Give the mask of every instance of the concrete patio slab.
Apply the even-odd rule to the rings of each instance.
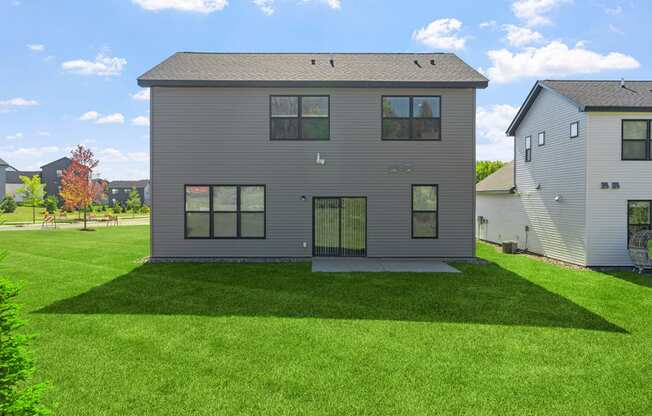
[[[314,258],[312,261],[312,272],[327,272],[331,273],[338,272],[402,272],[433,273],[460,273],[460,271],[441,261],[424,259],[381,259],[359,258]]]

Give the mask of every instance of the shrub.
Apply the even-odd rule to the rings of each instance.
[[[28,342],[32,337],[20,334],[19,330],[25,323],[18,318],[18,306],[12,301],[18,295],[18,288],[5,280],[0,279],[0,338],[3,342],[0,342],[0,415],[15,416],[50,415],[50,413],[40,402],[40,396],[46,384],[29,385],[29,379],[34,371],[33,362],[27,350]]]
[[[144,204],[141,208],[141,213],[145,214],[149,214],[150,213],[150,209],[149,206],[145,205]]]
[[[113,207],[113,213],[118,214],[123,212],[122,207],[120,203],[115,203]]]
[[[47,197],[46,196],[44,203],[45,208],[49,213],[53,213],[57,210],[58,206],[58,202],[56,197],[51,195]]]
[[[17,207],[17,204],[15,200],[12,196],[9,195],[4,197],[0,203],[0,212],[5,213],[11,213],[15,211]]]

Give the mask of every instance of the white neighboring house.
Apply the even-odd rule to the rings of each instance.
[[[495,242],[518,241],[519,247],[538,254],[584,266],[631,266],[627,248],[630,235],[639,230],[652,228],[652,81],[537,81],[506,133],[515,139],[515,158],[513,168],[513,186],[508,189],[509,169],[505,168],[477,184],[477,237]]]

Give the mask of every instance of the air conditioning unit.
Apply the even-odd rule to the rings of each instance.
[[[506,254],[516,254],[518,250],[518,246],[516,241],[506,241],[502,243],[502,252]]]

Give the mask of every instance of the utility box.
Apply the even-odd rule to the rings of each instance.
[[[513,241],[506,241],[502,243],[502,252],[506,254],[516,254],[518,250],[518,247],[517,242]]]

